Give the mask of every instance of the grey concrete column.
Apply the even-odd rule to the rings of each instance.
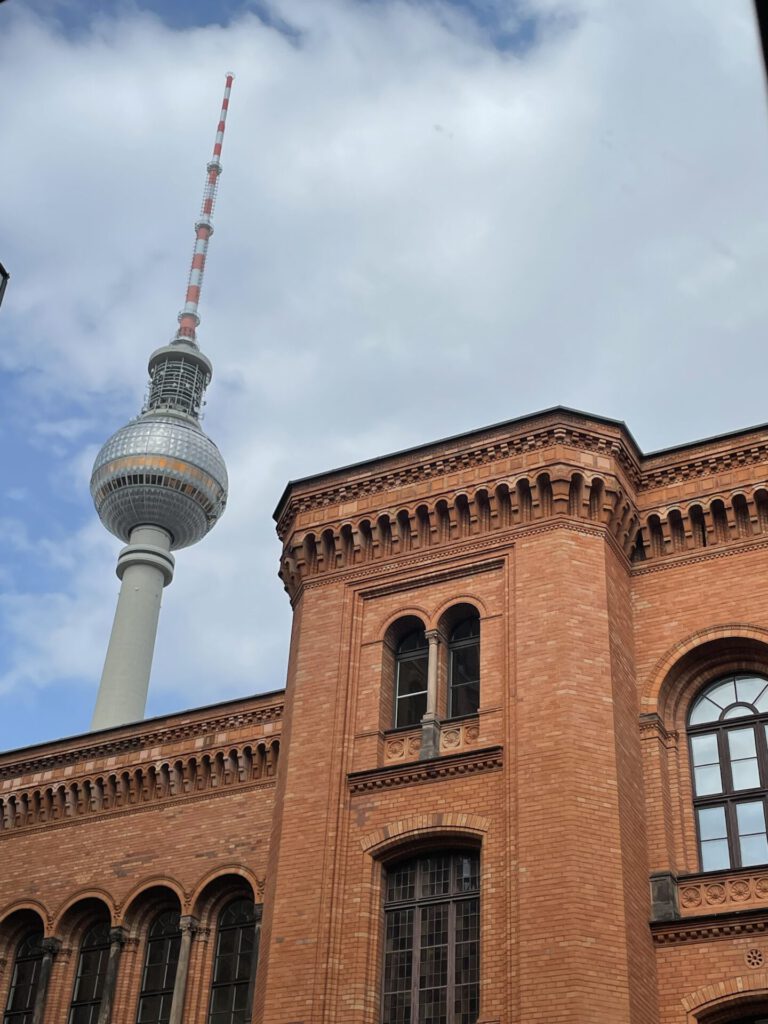
[[[437,714],[438,700],[438,655],[439,633],[437,629],[425,631],[425,636],[428,642],[427,699],[427,708],[422,720],[422,731],[419,759],[427,759],[437,756],[439,752],[440,736],[440,722]]]
[[[91,728],[97,730],[141,720],[144,715],[163,588],[172,581],[175,560],[170,552],[171,535],[162,528],[148,526],[135,528],[131,533],[130,542],[119,554],[116,572],[122,582]]]
[[[43,952],[38,979],[33,1009],[32,1024],[43,1024],[50,978],[52,969],[53,961],[61,946],[60,940],[53,938],[46,938],[41,943]]]
[[[192,943],[199,926],[198,920],[191,916],[182,916],[180,919],[181,939],[171,1008],[169,1020],[169,1024],[183,1024],[183,1014],[189,970]]]
[[[98,1017],[97,1024],[110,1024],[111,1020],[120,961],[125,940],[125,932],[123,928],[118,927],[110,929],[110,945],[107,966]]]

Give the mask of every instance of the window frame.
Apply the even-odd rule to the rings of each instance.
[[[74,1017],[75,1011],[85,1007],[90,1007],[90,1011],[87,1024],[96,1024],[103,997],[104,983],[105,983],[111,943],[110,938],[110,921],[97,921],[90,924],[84,932],[79,947],[73,988],[67,1018],[67,1024],[76,1024]],[[82,975],[81,971],[84,953],[96,951],[100,952],[99,968],[96,973],[100,980],[98,999],[77,1000],[76,996]],[[86,945],[89,938],[97,929],[106,929],[106,941],[95,942],[91,945]]]
[[[429,646],[426,638],[424,625],[420,625],[410,630],[401,637],[396,645],[394,655],[394,689],[393,712],[393,728],[398,729],[414,729],[419,727],[427,706],[428,690]],[[401,666],[423,660],[424,664],[424,689],[406,694],[400,695],[400,684]],[[407,701],[422,696],[424,701],[424,712],[415,722],[399,723],[399,712],[401,701]],[[424,644],[411,650],[402,650],[403,645],[416,634],[420,634]]]
[[[481,638],[481,627],[479,613],[464,616],[451,628],[447,646],[447,713],[446,720],[472,717],[477,715],[480,707],[480,681],[481,677],[480,664]],[[454,653],[475,647],[477,651],[477,679],[459,684],[454,684]],[[468,687],[475,681],[477,685],[477,706],[473,711],[457,713],[454,710],[454,690]],[[455,632],[467,622],[472,622],[476,627],[477,631],[476,635],[456,640],[453,637]]]
[[[761,802],[768,838],[768,711],[726,718],[728,709],[738,705],[747,706],[747,702],[738,699],[724,707],[717,719],[695,725],[690,725],[690,718],[701,699],[720,684],[754,678],[761,679],[768,688],[768,675],[754,671],[742,671],[717,676],[697,691],[688,709],[686,717],[686,731],[691,782],[691,794],[700,874],[713,874],[755,869],[768,866],[768,852],[764,861],[743,865],[737,809],[739,805]],[[736,790],[733,784],[732,759],[727,735],[741,728],[752,728],[755,739],[755,757],[758,773],[758,786]],[[728,867],[705,868],[703,844],[699,810],[723,807],[729,863]],[[721,784],[721,792],[697,795],[696,770],[695,757],[693,741],[695,737],[715,733]]]
[[[43,957],[42,943],[44,938],[44,931],[41,925],[27,930],[18,941],[15,948],[12,972],[6,999],[6,1005],[2,1020],[4,1024],[31,1024],[40,980],[40,967]],[[33,964],[31,979],[27,985],[28,990],[27,999],[28,1005],[20,1009],[13,1009],[10,1004],[15,994],[19,965]],[[33,941],[37,945],[30,947],[35,951],[20,956],[20,951],[25,944]]]
[[[448,905],[448,940],[446,944],[447,978],[445,987],[448,1024],[456,1024],[455,1006],[456,910],[458,904],[475,902],[477,907],[476,957],[477,961],[477,1015],[472,1024],[480,1020],[480,993],[482,950],[482,861],[480,848],[474,845],[453,844],[445,849],[427,847],[389,858],[382,868],[382,899],[379,1003],[378,1024],[390,1024],[385,1015],[385,995],[387,959],[387,921],[389,912],[413,909],[412,932],[410,1008],[410,1024],[420,1024],[419,1001],[422,945],[420,932],[422,909],[438,905]],[[418,896],[423,863],[431,857],[446,856],[451,858],[451,886],[448,894]],[[413,899],[387,900],[388,874],[409,862],[416,863],[414,893]],[[474,859],[477,872],[477,886],[470,890],[460,891],[454,884],[454,867],[457,858],[469,856]]]
[[[140,988],[136,1011],[136,1024],[167,1024],[167,1019],[163,1014],[159,1019],[155,1018],[149,1022],[143,1021],[141,1015],[143,1000],[159,996],[162,1004],[162,997],[170,995],[172,1005],[181,941],[180,912],[172,908],[166,908],[154,916],[147,929],[140,981]],[[160,989],[146,989],[145,984],[148,968],[157,965],[148,963],[152,943],[169,943],[169,951],[173,950],[174,942],[176,955],[171,985]],[[174,931],[168,931],[152,936],[153,929],[160,924],[162,918],[168,915],[174,915],[176,919],[176,927]],[[167,975],[171,960],[166,950],[166,958],[162,961]]]
[[[221,989],[231,988],[235,989],[239,986],[247,985],[246,1003],[244,1010],[244,1021],[249,1021],[252,1014],[253,997],[259,952],[262,911],[263,905],[255,902],[252,895],[248,893],[242,893],[227,900],[219,911],[216,920],[215,941],[211,966],[206,1024],[212,1024],[214,1011],[214,1000],[215,992]],[[243,924],[221,925],[221,921],[228,910],[236,904],[247,900],[253,907],[253,921],[254,941],[247,982],[229,980],[224,982],[216,981],[216,969],[219,958],[220,937],[223,932],[245,929]]]

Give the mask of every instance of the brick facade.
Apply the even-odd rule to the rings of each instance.
[[[480,1023],[488,1024],[707,1024],[768,1018],[768,868],[701,874],[698,854],[686,729],[688,707],[703,685],[729,672],[768,673],[768,433],[760,428],[645,457],[622,424],[559,409],[288,485],[275,515],[283,547],[280,572],[293,607],[294,620],[286,690],[0,756],[0,1006],[4,1008],[17,940],[34,920],[57,942],[42,1024],[65,1022],[82,928],[96,913],[122,932],[112,1022],[134,1022],[148,920],[165,905],[194,922],[183,1021],[206,1023],[217,916],[227,898],[242,891],[263,907],[260,956],[253,997],[253,1020],[269,1024],[377,1024],[380,1018],[383,883],[387,866],[407,852],[472,847],[481,859]],[[394,650],[401,622],[419,623],[438,637],[438,737],[435,757],[420,726],[394,729]],[[480,616],[481,699],[477,715],[446,719],[446,634],[459,605]]]

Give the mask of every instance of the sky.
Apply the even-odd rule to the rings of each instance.
[[[146,0],[10,0],[0,5],[0,260],[12,274],[0,320],[0,750],[88,730],[119,586],[113,568],[121,544],[101,527],[88,495],[91,466],[101,444],[142,407],[148,354],[171,339],[184,293],[196,219],[226,71],[236,72],[197,338],[215,367],[203,426],[225,455],[231,481],[227,512],[204,542],[178,553],[175,580],[164,594],[147,714],[155,715],[284,686],[291,611],[277,574],[280,552],[271,515],[286,481],[562,403],[625,421],[645,451],[766,421],[768,104],[750,0],[258,0]]]

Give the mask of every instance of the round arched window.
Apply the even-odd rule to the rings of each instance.
[[[688,718],[688,730],[693,776],[694,798],[702,871],[735,869],[768,863],[768,839],[766,835],[766,796],[768,792],[768,678],[744,674],[720,679],[704,688],[692,705]]]

